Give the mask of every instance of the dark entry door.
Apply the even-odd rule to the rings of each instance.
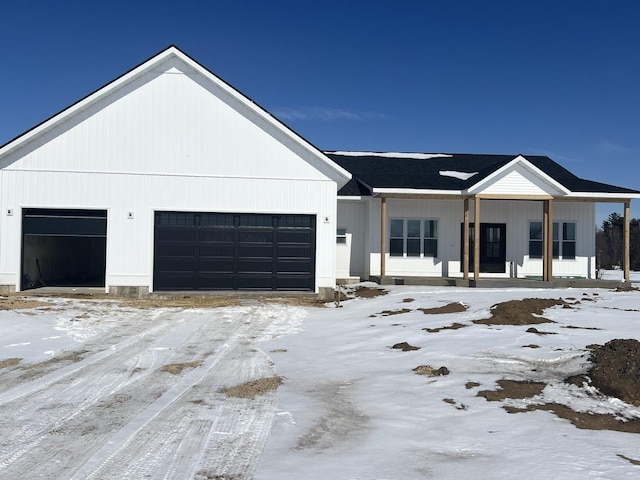
[[[480,273],[506,273],[506,224],[488,223],[480,223]],[[469,225],[469,271],[474,272],[474,249],[475,227],[474,223]],[[464,230],[464,225],[461,226],[461,259],[464,259],[464,244],[463,240]]]
[[[155,212],[154,290],[300,290],[313,291],[315,287],[315,241],[316,219],[314,215],[288,215],[231,213]]]

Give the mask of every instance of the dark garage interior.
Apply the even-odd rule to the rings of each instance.
[[[50,209],[23,209],[22,268],[22,290],[47,286],[90,286],[101,287],[105,286],[106,255],[106,210]]]

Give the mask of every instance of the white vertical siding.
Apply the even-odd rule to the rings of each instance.
[[[343,262],[350,262],[346,265],[340,265],[338,270],[348,272],[348,276],[364,278],[367,276],[365,272],[366,254],[367,250],[365,246],[367,234],[369,200],[344,200],[338,199],[338,215],[337,228],[346,228],[347,232],[351,235],[349,253],[348,259],[343,256]]]
[[[19,284],[21,237],[21,208],[37,207],[56,208],[106,209],[108,213],[106,285],[151,286],[153,262],[153,212],[157,210],[309,214],[317,216],[316,259],[316,287],[333,287],[335,281],[336,183],[326,175],[317,158],[256,114],[240,105],[239,101],[198,75],[174,58],[159,69],[149,72],[2,159],[0,196],[3,208],[14,208],[14,216],[0,215],[0,284]],[[133,219],[126,217],[131,210]]]
[[[521,163],[516,163],[500,173],[485,185],[482,185],[481,190],[473,192],[475,193],[505,195],[511,195],[515,194],[522,195],[556,195],[561,193],[558,188],[543,177],[538,174],[532,174],[531,170]]]
[[[387,199],[387,220],[394,218],[433,218],[438,220],[438,258],[392,257],[386,251],[386,274],[390,276],[442,276],[461,277],[461,227],[464,217],[463,200],[429,200]],[[542,276],[542,260],[529,259],[529,222],[542,220],[543,213],[543,201],[482,200],[480,218],[481,223],[505,223],[507,237],[505,274],[483,274],[484,277],[508,277],[511,273],[509,266],[513,263],[519,277]],[[553,265],[554,276],[594,278],[593,266],[595,251],[595,204],[583,202],[554,202],[554,222],[576,222],[576,260],[554,260]],[[369,262],[371,275],[380,275],[380,258],[379,254],[380,238],[380,199],[374,199],[371,203],[371,224],[369,230]],[[472,200],[470,206],[472,223],[474,207]]]

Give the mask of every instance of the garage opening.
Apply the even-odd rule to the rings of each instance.
[[[316,217],[312,215],[223,213],[155,212],[154,276],[154,290],[292,290],[315,291],[315,245]]]
[[[47,286],[82,286],[105,287],[107,214],[106,210],[55,209],[23,209],[22,226],[23,235],[22,244],[22,290]]]

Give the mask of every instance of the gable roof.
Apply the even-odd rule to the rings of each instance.
[[[274,128],[289,140],[294,142],[304,150],[309,153],[315,167],[337,183],[339,188],[345,185],[351,178],[351,174],[329,159],[323,152],[272,115],[259,105],[173,45],[172,45],[105,85],[90,94],[5,144],[0,146],[0,159],[33,141],[40,136],[66,121],[80,112],[96,104],[116,90],[125,86],[161,64],[174,58],[184,63],[193,71],[231,97],[237,102]]]
[[[555,185],[568,196],[612,196],[616,198],[640,198],[640,191],[606,184],[579,178],[547,156],[496,155],[478,154],[432,154],[410,153],[348,152],[333,151],[325,153],[337,164],[352,173],[354,179],[339,191],[340,196],[371,195],[383,192],[388,193],[393,190],[426,194],[466,194],[515,161],[519,161],[530,165],[531,170]]]

